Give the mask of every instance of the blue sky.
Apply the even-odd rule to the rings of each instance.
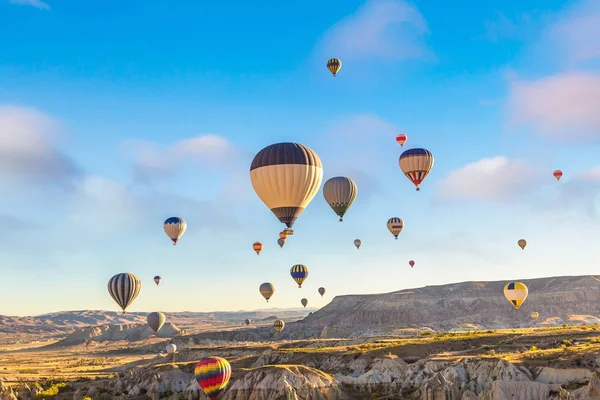
[[[382,292],[468,280],[516,279],[556,275],[597,273],[599,222],[596,195],[600,186],[600,5],[593,1],[462,1],[445,5],[433,0],[410,3],[397,0],[344,1],[335,3],[258,1],[202,4],[192,1],[104,1],[100,3],[29,0],[0,0],[0,180],[4,189],[0,193],[0,271],[5,278],[0,298],[0,314],[23,315],[70,309],[118,309],[106,291],[107,279],[119,272],[133,272],[142,278],[145,288],[129,310],[198,311],[253,309],[267,306],[257,289],[262,282],[273,281],[277,289],[269,307],[297,307],[305,296],[311,306],[323,306],[336,295]],[[268,144],[294,140],[315,149],[324,163],[324,180],[340,174],[353,178],[359,186],[358,198],[341,225],[319,192],[295,225],[296,233],[281,251],[275,243],[281,224],[252,191],[248,170],[253,155]],[[418,193],[397,167],[402,150],[393,139],[402,131],[410,137],[405,147],[426,147],[435,155],[435,166]],[[162,221],[169,216],[184,216],[189,230],[174,248],[162,230]],[[311,273],[300,290],[289,275],[291,265],[305,263]],[[394,215],[403,218],[406,225],[397,242],[385,227],[387,219]],[[330,57],[342,58],[343,67],[335,79],[324,66]],[[259,239],[266,247],[258,258],[250,246]],[[566,173],[559,183],[551,175],[557,167]],[[530,243],[523,252],[515,242],[523,236]],[[164,276],[159,288],[151,280],[155,274]],[[356,237],[364,243],[358,252],[352,244]],[[316,291],[321,285],[328,289],[322,300]]]

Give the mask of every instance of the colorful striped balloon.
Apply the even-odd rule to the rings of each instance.
[[[231,376],[231,367],[229,363],[226,359],[219,357],[202,358],[196,365],[194,373],[196,380],[203,391],[211,400],[215,400],[228,384]]]
[[[304,265],[300,264],[296,264],[298,265],[295,265],[291,268],[290,273],[292,277],[296,282],[297,283],[299,288],[303,287],[302,286],[303,281],[304,282],[308,275],[308,268]]]

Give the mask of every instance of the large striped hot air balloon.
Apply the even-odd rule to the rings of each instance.
[[[226,388],[231,376],[231,367],[229,363],[226,359],[219,357],[202,358],[197,364],[195,368],[194,373],[197,383],[206,395],[212,400],[218,399],[219,394]]]
[[[272,283],[268,282],[264,282],[266,283],[261,284],[259,288],[261,295],[266,299],[267,303],[271,297],[274,293],[275,291],[275,287]]]
[[[333,75],[335,77],[337,73],[338,73],[342,66],[342,63],[340,59],[336,58],[332,58],[327,61],[327,68]]]
[[[124,314],[126,308],[133,302],[140,292],[142,287],[142,282],[136,275],[129,273],[120,273],[111,278],[108,283],[108,292],[117,304],[120,306]]]
[[[284,328],[285,327],[285,323],[283,320],[279,320],[274,321],[274,328],[277,332],[281,332]]]
[[[305,265],[299,264],[297,264],[292,267],[290,271],[291,276],[298,285],[300,289],[303,282],[304,282],[308,275],[308,269]]]
[[[187,229],[187,223],[183,218],[179,217],[171,217],[167,219],[163,224],[163,228],[168,237],[173,241],[173,245],[176,245],[178,241],[183,235]]]
[[[528,296],[528,289],[526,285],[520,282],[512,282],[507,284],[504,288],[504,294],[508,301],[518,310]]]
[[[339,221],[343,222],[343,217],[354,201],[357,195],[357,185],[352,179],[345,177],[334,177],[325,182],[323,189],[323,194],[328,204],[339,217]]]
[[[153,312],[147,315],[147,322],[151,329],[156,333],[160,330],[165,323],[166,321],[166,316],[161,312]]]
[[[434,157],[430,151],[422,148],[415,148],[404,151],[399,158],[399,164],[402,171],[409,180],[416,186],[416,191],[420,190],[419,186],[431,170],[434,164]]]
[[[404,226],[404,223],[402,219],[397,217],[393,217],[388,220],[387,225],[388,229],[394,236],[397,241],[398,237],[398,236],[401,232]]]
[[[407,140],[407,135],[402,133],[396,136],[396,141],[402,146],[404,145]]]
[[[260,242],[257,242],[253,243],[253,248],[257,255],[259,255],[263,248],[263,244]]]
[[[250,177],[252,185],[257,195],[282,223],[291,228],[296,220],[318,192],[322,181],[323,171],[321,160],[313,150],[301,144],[287,142],[270,145],[258,152],[252,162],[250,169]],[[289,235],[294,232],[284,231]]]

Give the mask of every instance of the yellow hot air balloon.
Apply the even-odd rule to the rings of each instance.
[[[399,235],[403,229],[404,225],[404,223],[402,219],[397,217],[393,217],[388,220],[387,225],[388,229],[394,236],[397,241]]]
[[[279,319],[274,322],[274,328],[277,332],[281,332],[284,328],[285,327],[285,323],[283,320],[279,320]]]
[[[336,58],[332,58],[327,61],[327,68],[333,75],[335,77],[337,73],[338,73],[342,66],[342,61]]]
[[[537,320],[539,317],[539,313],[537,312],[532,312],[531,315],[532,319]]]
[[[343,222],[343,217],[354,201],[357,194],[357,185],[352,179],[345,177],[333,177],[326,182],[323,187],[323,194],[327,202],[336,214],[340,217],[338,221]]]
[[[268,282],[264,282],[266,283],[261,284],[259,288],[261,295],[266,299],[267,303],[271,297],[274,293],[275,289],[275,287],[272,283]]]
[[[526,248],[527,242],[525,239],[521,239],[517,241],[519,242],[518,243],[519,247],[520,247],[524,250],[525,246]]]
[[[290,229],[296,220],[318,192],[322,181],[323,173],[322,163],[318,155],[311,149],[301,144],[289,143],[279,143],[268,146],[257,153],[252,162],[250,170],[250,177],[253,188],[259,197],[265,204],[277,217],[283,223]],[[292,233],[284,231],[288,236]]]
[[[526,285],[520,282],[512,282],[507,284],[504,288],[504,294],[508,301],[518,310],[528,296],[528,289]]]
[[[263,248],[263,244],[260,242],[256,242],[254,243],[253,244],[253,250],[257,253],[255,254],[259,255]]]
[[[434,158],[432,153],[428,150],[421,148],[415,148],[404,151],[399,158],[399,164],[402,171],[409,180],[416,186],[416,191],[420,190],[419,186],[431,170],[434,164]]]

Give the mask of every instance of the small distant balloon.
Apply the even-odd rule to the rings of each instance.
[[[508,301],[518,310],[528,296],[528,289],[526,285],[520,282],[512,282],[507,284],[504,288],[504,294]]]
[[[279,238],[277,241],[277,242],[281,249],[285,245],[286,241],[285,239]]]
[[[404,145],[407,140],[407,135],[402,133],[396,136],[396,141],[402,146]]]
[[[279,319],[274,322],[274,328],[277,332],[281,332],[284,328],[285,327],[285,323],[283,320],[279,320]]]
[[[342,66],[342,61],[337,58],[332,58],[327,61],[327,68],[333,75],[335,77],[337,73],[338,73]]]
[[[324,287],[320,287],[318,290],[319,294],[323,297],[324,293],[325,295],[326,289]]]
[[[399,164],[402,171],[405,175],[415,186],[417,191],[420,190],[419,186],[430,172],[434,164],[434,156],[429,150],[421,148],[414,148],[406,150],[402,153],[399,159]]]
[[[183,235],[187,229],[187,223],[183,218],[179,217],[171,217],[167,219],[163,224],[163,228],[168,237],[173,241],[173,245],[176,245],[178,241]]]
[[[298,264],[291,267],[290,273],[295,282],[298,284],[298,288],[301,288],[302,283],[304,282],[308,275],[308,269],[305,265],[299,264]]]
[[[558,180],[562,177],[563,173],[561,170],[556,170],[553,172],[553,176]]]
[[[161,312],[153,312],[147,315],[147,322],[151,329],[156,333],[162,328],[166,321],[166,316]]]
[[[393,217],[388,220],[387,225],[388,229],[394,236],[397,241],[399,235],[403,229],[404,225],[404,221],[400,218],[396,217]]]
[[[261,295],[266,299],[267,303],[271,297],[274,293],[275,291],[275,287],[272,283],[268,282],[264,282],[266,283],[261,284],[259,288]]]
[[[519,247],[520,247],[524,250],[525,246],[526,248],[527,242],[525,239],[520,239],[519,241],[518,239],[518,243],[517,241]]]
[[[259,255],[263,248],[263,244],[260,242],[257,242],[253,243],[253,248],[257,255]]]
[[[415,262],[414,260],[410,260],[409,263],[409,265],[412,267],[410,268],[414,267],[415,263]]]
[[[250,325],[251,321],[250,319],[246,319],[245,321],[246,325]]]
[[[535,320],[537,320],[539,317],[539,313],[537,312],[532,312],[531,314],[531,318]]]
[[[362,243],[363,242],[359,239],[355,239],[354,242],[354,244],[358,250],[361,247]]]
[[[155,276],[154,279],[155,282],[157,286],[158,286],[162,278],[159,276]]]
[[[171,343],[166,346],[166,350],[168,354],[172,354],[176,352],[177,348],[177,346],[176,345]]]
[[[305,307],[307,306],[308,302],[309,301],[305,298],[301,299],[301,304]]]
[[[286,233],[282,231],[282,232],[279,233],[279,237],[280,239],[285,240],[287,237],[287,233]]]

